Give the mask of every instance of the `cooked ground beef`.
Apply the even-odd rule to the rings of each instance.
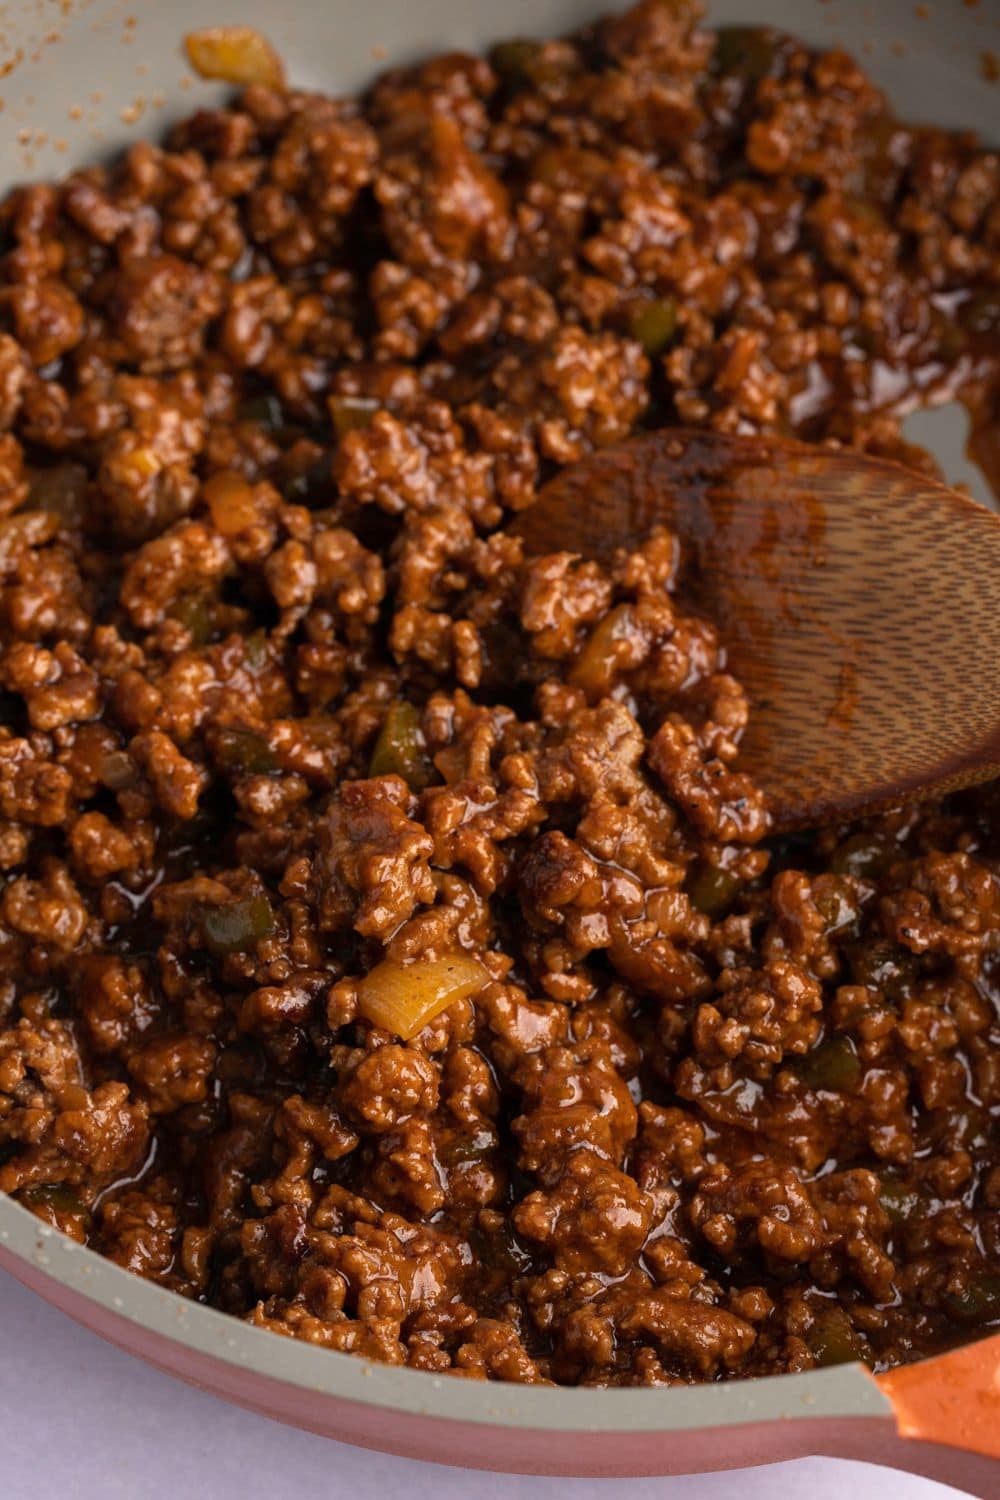
[[[999,803],[997,789],[778,841],[736,755],[748,708],[711,623],[686,616],[672,595],[676,541],[662,533],[606,568],[566,552],[530,559],[506,524],[558,467],[647,425],[795,434],[933,466],[899,435],[912,406],[961,393],[988,435],[1000,349],[1000,160],[973,137],[900,124],[853,60],[763,29],[702,30],[689,0],[648,1],[567,41],[503,43],[487,59],[455,54],[383,76],[363,98],[342,100],[251,85],[227,110],[204,111],[115,164],[17,190],[4,203],[0,328],[0,1189],[126,1268],[267,1329],[398,1365],[525,1382],[658,1384],[789,1371],[859,1357],[878,1367],[923,1356],[1000,1321]]]

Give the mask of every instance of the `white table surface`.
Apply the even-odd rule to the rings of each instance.
[[[623,1481],[560,1480],[475,1474],[370,1453],[299,1432],[239,1410],[173,1380],[101,1342],[0,1272],[0,1409],[4,1436],[0,1450],[0,1497],[4,1500],[284,1500],[300,1495],[313,1500],[341,1496],[355,1500],[417,1500],[433,1491],[436,1500],[693,1500],[886,1500],[943,1500],[960,1492],[920,1479],[853,1462],[813,1459],[729,1475]]]

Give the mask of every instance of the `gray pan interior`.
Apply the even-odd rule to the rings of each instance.
[[[296,83],[335,92],[355,90],[385,64],[439,51],[481,46],[501,36],[557,34],[617,6],[614,0],[507,0],[501,8],[485,0],[158,0],[17,0],[0,6],[0,65],[10,69],[0,80],[0,190],[20,181],[61,174],[76,164],[105,156],[132,140],[157,136],[173,118],[221,98],[225,91],[192,77],[179,52],[184,32],[209,24],[255,24],[275,41]],[[458,1381],[382,1366],[283,1339],[165,1292],[79,1247],[0,1194],[0,1246],[97,1304],[190,1348],[295,1386],[398,1410],[498,1425],[567,1430],[669,1431],[806,1416],[886,1417],[889,1402],[858,1365],[742,1383],[653,1391],[556,1390]],[[983,77],[982,54],[1000,51],[1000,0],[982,0],[973,9],[959,0],[829,0],[718,0],[709,7],[711,21],[782,25],[819,45],[845,45],[889,93],[902,116],[977,130],[990,140],[1000,139],[1000,87]],[[982,483],[963,459],[964,421],[950,408],[914,419],[911,436],[930,442],[952,481],[970,480],[983,496]]]

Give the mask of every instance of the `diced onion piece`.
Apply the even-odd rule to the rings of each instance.
[[[633,605],[625,603],[613,608],[599,623],[584,644],[569,673],[570,684],[583,690],[589,702],[594,703],[610,693],[619,674],[639,664],[647,648],[647,643]]]
[[[370,1022],[407,1040],[416,1035],[421,1029],[452,1004],[482,989],[490,981],[490,975],[481,963],[463,952],[454,952],[439,958],[418,960],[408,964],[387,958],[371,970],[359,985],[358,996],[359,1009]]]
[[[283,63],[274,48],[260,32],[249,26],[210,27],[188,34],[184,40],[184,47],[191,65],[200,76],[210,79],[218,79],[235,84],[261,83],[277,89],[285,88],[285,75]]]
[[[241,473],[227,470],[216,472],[207,479],[202,488],[202,497],[209,509],[216,529],[225,537],[234,537],[263,521],[262,507],[255,496],[253,487]]]

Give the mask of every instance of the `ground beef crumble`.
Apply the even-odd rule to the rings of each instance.
[[[251,86],[226,109],[201,112],[117,163],[11,193],[0,217],[0,1190],[131,1271],[279,1333],[370,1358],[478,1379],[652,1385],[791,1371],[862,1357],[877,1368],[923,1356],[1000,1322],[1000,810],[996,787],[847,827],[769,839],[766,806],[737,763],[748,706],[712,624],[687,616],[672,594],[679,540],[659,532],[605,568],[566,551],[530,559],[507,524],[557,468],[638,428],[677,423],[838,443],[932,467],[900,434],[907,410],[955,394],[996,417],[1000,337],[1000,160],[972,137],[901,124],[852,59],[761,28],[704,29],[690,0],[648,0],[568,41],[500,43],[486,59],[455,54],[389,73],[353,101]]]

